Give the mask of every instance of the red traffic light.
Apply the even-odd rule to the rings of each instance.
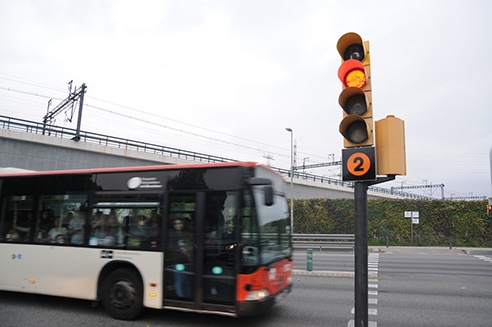
[[[345,87],[354,87],[361,88],[366,85],[366,74],[364,66],[359,60],[354,59],[350,59],[342,63],[338,71],[338,77]]]

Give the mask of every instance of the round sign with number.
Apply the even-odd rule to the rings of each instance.
[[[354,175],[355,176],[362,176],[365,174],[370,170],[371,166],[371,162],[369,157],[365,154],[360,152],[356,152],[349,157],[347,161],[347,168],[350,174]]]
[[[358,148],[348,148],[342,150],[342,180],[347,181],[365,181],[376,180],[376,168],[375,151],[374,147],[362,147]]]

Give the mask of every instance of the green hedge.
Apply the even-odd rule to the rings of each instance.
[[[387,235],[391,245],[411,245],[411,219],[404,217],[404,211],[419,211],[420,220],[418,224],[413,225],[413,244],[423,246],[449,246],[451,236],[452,246],[463,246],[492,247],[492,217],[487,215],[486,210],[487,201],[415,200],[368,200],[368,240],[370,245],[385,245]],[[314,234],[319,233],[335,234],[354,233],[354,199],[310,199],[308,200],[294,200],[294,233]]]

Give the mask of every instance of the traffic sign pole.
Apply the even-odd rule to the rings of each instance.
[[[379,177],[374,181],[356,181],[354,186],[355,220],[355,246],[354,250],[355,258],[354,267],[355,279],[354,291],[355,327],[361,327],[368,326],[368,225],[367,194],[369,186],[393,180],[395,179],[395,175],[384,177]]]
[[[412,219],[410,219],[411,221],[411,243],[412,247],[414,243],[413,230],[413,223]]]
[[[356,326],[367,326],[368,318],[368,264],[367,215],[367,197],[368,183],[359,181],[355,183],[354,195],[355,205],[355,286],[355,318]]]
[[[411,224],[411,243],[413,246],[414,241],[413,232],[413,225],[415,224],[419,224],[419,211],[405,211],[404,213],[404,217],[406,218],[410,218]]]

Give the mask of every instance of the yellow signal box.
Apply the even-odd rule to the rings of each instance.
[[[406,175],[406,155],[405,136],[404,121],[392,115],[388,115],[387,117],[375,122],[376,143],[376,159],[377,175]]]

